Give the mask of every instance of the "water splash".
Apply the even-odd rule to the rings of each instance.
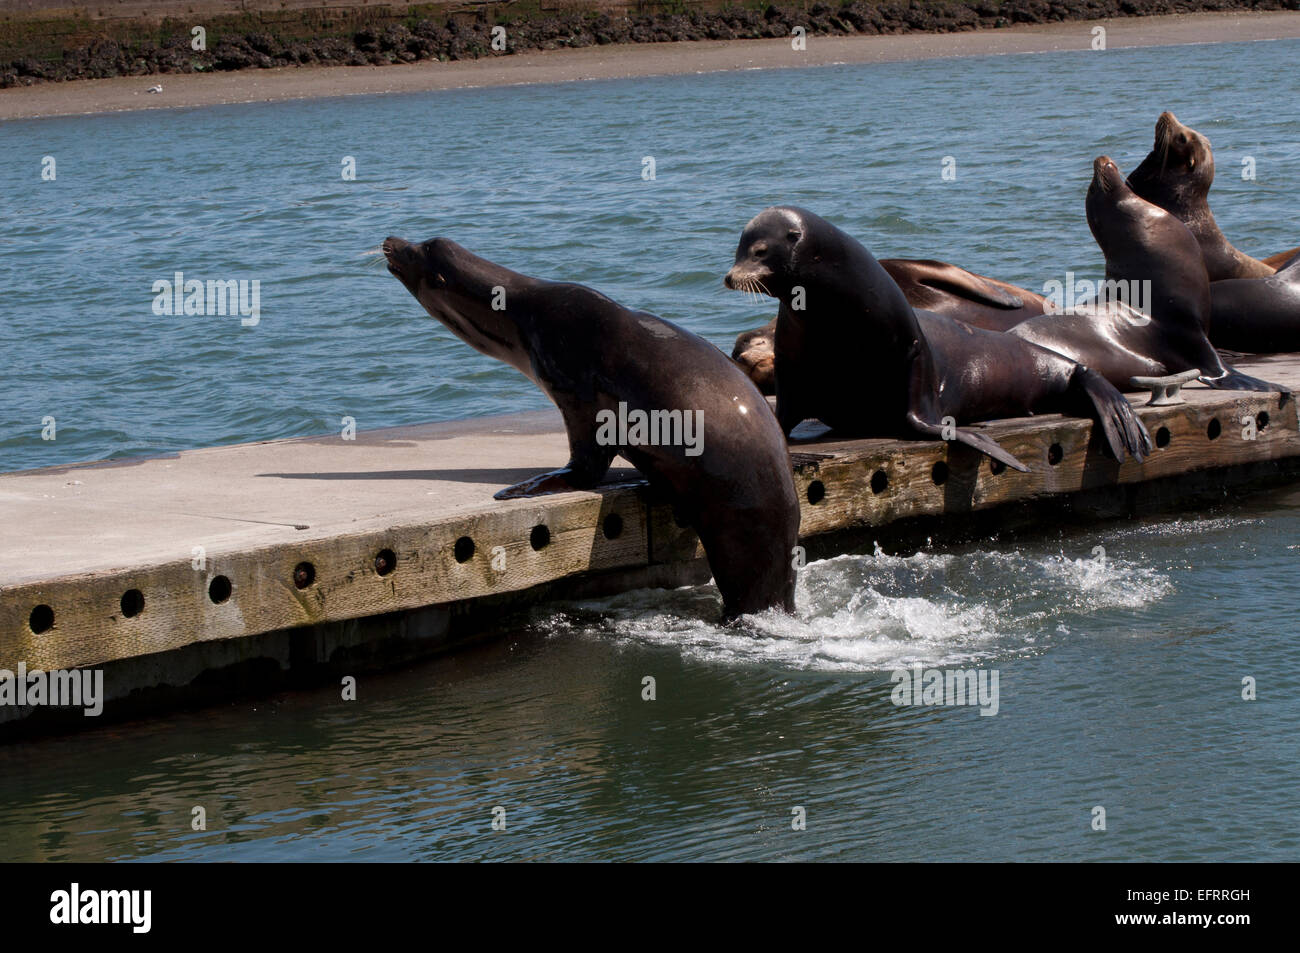
[[[1159,569],[1124,558],[1071,558],[1063,554],[984,550],[940,554],[923,552],[904,557],[885,554],[877,547],[872,554],[850,554],[811,563],[799,575],[796,615],[772,611],[749,616],[734,625],[719,625],[720,602],[712,585],[662,592],[647,589],[538,611],[533,627],[555,634],[617,640],[629,644],[663,646],[693,660],[726,665],[776,665],[797,670],[866,672],[891,670],[918,662],[928,665],[962,665],[1041,652],[1053,638],[1064,637],[1090,615],[1116,608],[1137,610],[1165,598],[1175,587]]]

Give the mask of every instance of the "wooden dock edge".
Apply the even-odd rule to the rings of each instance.
[[[114,706],[124,713],[200,697],[195,685],[220,685],[219,692],[238,691],[259,664],[280,685],[288,672],[390,664],[444,650],[478,634],[503,614],[549,599],[700,582],[709,577],[696,537],[675,523],[670,506],[647,499],[644,490],[625,485],[503,504],[472,514],[242,552],[208,553],[201,569],[184,560],[148,568],[105,572],[20,585],[0,591],[0,670],[103,668],[108,701],[138,700],[139,704]],[[845,550],[856,539],[904,534],[908,525],[924,525],[928,535],[962,533],[974,526],[1008,528],[1011,511],[1064,519],[1068,511],[1120,515],[1169,509],[1300,476],[1300,440],[1295,401],[1266,393],[1198,391],[1183,405],[1137,409],[1158,445],[1144,464],[1114,462],[1101,449],[1087,420],[1054,416],[989,424],[988,432],[1033,470],[997,472],[991,461],[957,444],[884,440],[822,441],[792,444],[793,469],[803,508],[801,534],[813,557]],[[35,713],[33,725],[63,721],[67,711],[1,707],[0,725]],[[126,618],[123,595],[134,589],[143,595],[145,610]],[[39,606],[49,607],[54,623],[39,633],[32,628]],[[300,589],[294,569],[310,562],[312,580]],[[77,727],[100,722],[74,714]]]

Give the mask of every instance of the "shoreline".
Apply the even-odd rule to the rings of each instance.
[[[1300,38],[1300,12],[1201,13],[1025,25],[950,33],[916,33],[863,36],[808,36],[806,51],[792,51],[789,39],[755,39],[624,44],[510,54],[490,58],[380,66],[295,67],[67,81],[0,90],[0,121],[146,110],[517,85],[527,85],[763,69],[775,69],[968,57],[1090,50],[1094,26],[1105,26],[1107,50]],[[162,93],[147,92],[155,84],[162,84]]]

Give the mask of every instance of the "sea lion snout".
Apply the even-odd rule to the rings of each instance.
[[[1110,157],[1104,155],[1097,157],[1094,161],[1094,183],[1103,190],[1109,192],[1123,182],[1123,177],[1117,165]]]
[[[388,270],[414,290],[423,277],[426,284],[434,288],[444,288],[447,284],[446,277],[430,261],[429,246],[443,240],[438,239],[418,245],[412,244],[398,237],[391,236],[384,241],[382,248],[388,263]]]
[[[1190,140],[1193,133],[1191,129],[1180,122],[1172,112],[1165,110],[1157,119],[1155,145],[1159,147],[1175,143],[1179,145],[1186,145]]]
[[[400,237],[390,236],[384,240],[382,247],[390,272],[399,277],[403,277],[403,271],[415,263],[416,256],[414,248],[410,243]]]

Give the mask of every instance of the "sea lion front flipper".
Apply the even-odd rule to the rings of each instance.
[[[943,413],[936,407],[939,385],[932,353],[923,338],[912,341],[907,357],[910,372],[907,410],[904,421],[913,430],[922,435],[960,442],[1020,472],[1029,472],[1029,468],[989,437],[966,429],[944,424]]]
[[[596,486],[606,474],[618,450],[613,445],[602,445],[597,439],[597,431],[594,419],[577,411],[571,412],[558,402],[564,420],[570,448],[570,460],[564,467],[535,476],[497,492],[493,497],[498,500],[511,499],[590,489]]]
[[[494,499],[501,500],[514,499],[574,491],[589,488],[577,486],[573,481],[575,475],[573,471],[566,467],[537,475],[494,493]]]
[[[951,428],[946,431],[950,436],[944,437],[945,429],[942,425],[924,420],[913,411],[909,411],[906,416],[907,422],[914,430],[923,435],[960,442],[1020,472],[1029,472],[1029,468],[989,437],[964,428]]]
[[[1129,401],[1102,375],[1082,365],[1078,365],[1070,377],[1069,388],[1080,405],[1087,404],[1100,425],[1110,452],[1116,460],[1122,462],[1127,454],[1141,464],[1152,448],[1151,438],[1142,421],[1136,416]]]

